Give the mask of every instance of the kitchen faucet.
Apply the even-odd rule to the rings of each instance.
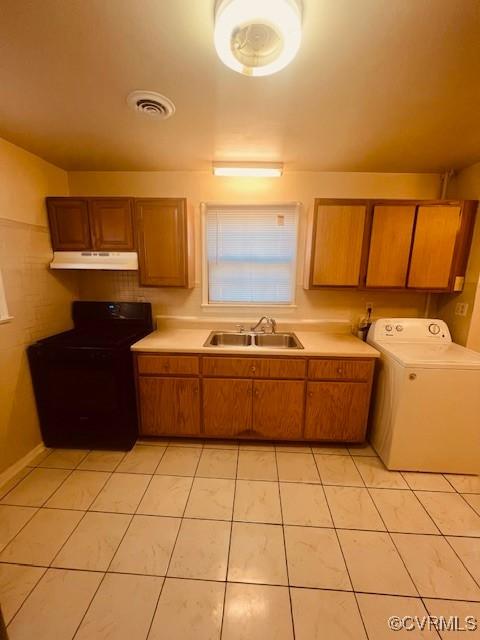
[[[276,333],[276,329],[277,323],[272,317],[268,316],[262,316],[260,319],[251,329],[252,332],[257,332],[260,326],[261,331],[265,333],[272,333],[272,334]],[[265,323],[265,326],[262,325]],[[268,329],[268,331],[265,330]]]

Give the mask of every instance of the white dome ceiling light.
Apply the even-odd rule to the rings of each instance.
[[[214,39],[216,49],[220,58],[226,66],[242,74],[252,76],[265,76],[278,72],[291,62],[299,50],[302,33],[300,0],[218,0],[216,8]]]

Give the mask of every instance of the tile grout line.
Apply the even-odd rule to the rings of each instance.
[[[377,507],[370,490],[370,487],[366,486],[367,491],[379,514],[380,518],[383,523],[385,527],[385,532],[388,536],[398,555],[411,581],[414,588],[417,593],[419,598],[421,597],[418,587],[411,574],[402,555],[401,554],[390,531],[389,531],[380,511]],[[360,471],[357,466],[357,465],[354,459],[354,463],[359,473]]]
[[[113,475],[114,471],[125,457],[126,453],[124,455],[113,469],[102,488],[99,491],[97,495],[92,502],[87,510],[84,511],[83,515],[78,522],[71,532],[67,537],[62,545],[58,551],[50,562],[47,568],[57,568],[52,566],[53,561],[54,562],[66,545],[80,525],[86,517],[87,513],[96,513],[90,510],[92,505]],[[84,457],[77,465],[77,466],[81,464],[88,456],[92,451],[91,449]],[[65,479],[64,482],[71,476],[76,469],[76,466],[71,472]],[[63,485],[63,481],[61,486],[59,486],[57,490]],[[52,494],[48,499],[54,495]]]
[[[40,567],[44,570],[41,575],[22,600],[15,612],[12,616],[9,621],[6,625],[8,629],[8,627],[14,620],[14,619],[23,607],[25,603],[30,596],[37,587],[45,575],[48,570],[48,567]],[[41,568],[36,566],[35,566],[35,568]],[[18,565],[13,565],[16,566]]]
[[[160,601],[168,577],[168,573],[172,559],[182,526],[184,520],[184,516],[192,491],[196,472],[202,456],[202,452],[198,457],[189,491],[182,514],[177,532],[171,550],[168,562],[165,570],[165,574],[153,612],[145,638],[145,640],[149,638]],[[166,448],[159,463],[160,463],[166,453],[167,449]]]
[[[354,593],[368,595],[386,596],[396,598],[422,599],[422,598],[441,601],[446,601],[454,603],[458,602],[462,602],[474,604],[480,604],[480,598],[477,600],[469,600],[457,598],[448,598],[436,596],[418,596],[387,593],[383,592],[346,589],[303,586],[298,585],[292,588],[303,590],[324,591],[330,591],[345,594]],[[218,584],[225,584],[225,581],[208,578],[183,577],[175,576],[175,580],[206,582]],[[286,584],[258,583],[244,582],[237,580],[230,580],[227,584],[236,584],[250,586],[272,586],[285,588]],[[163,578],[165,576],[161,576],[123,571],[109,571],[107,575],[125,575],[143,577]],[[96,570],[72,568],[66,569],[60,568],[57,570],[67,570],[73,572],[102,574],[107,572]],[[42,569],[46,572],[49,567],[27,564],[20,564],[23,566]],[[19,563],[2,563],[11,566],[18,566]],[[275,527],[280,525],[271,525]],[[56,568],[51,569],[56,570]]]
[[[236,498],[238,477],[238,473],[240,450],[237,450],[236,461],[234,484],[234,493],[232,507],[232,514],[231,519],[229,541],[227,555],[226,570],[224,583],[224,591],[222,611],[222,616],[220,628],[219,640],[221,640],[223,636],[223,632],[225,613],[226,599],[227,595],[228,577],[230,560],[230,556],[233,532],[234,515]]]
[[[275,465],[277,473],[277,479],[278,477],[277,486],[278,496],[280,507],[281,525],[282,529],[283,545],[284,556],[286,569],[288,594],[290,605],[291,622],[292,628],[293,640],[296,638],[295,621],[293,609],[289,571],[286,540],[285,531],[285,527],[280,487],[280,476],[278,466],[277,451],[275,448]]]
[[[339,549],[342,556],[348,577],[352,590],[353,595],[357,608],[365,633],[367,640],[369,640],[369,636],[364,618],[363,617],[349,569],[345,556],[343,548],[339,537],[338,532],[328,500],[325,490],[321,484],[327,508],[329,512],[332,523],[333,528]],[[321,480],[321,476],[320,469],[316,457],[314,455],[314,461],[319,475]]]
[[[144,490],[135,510],[133,514],[127,514],[131,515],[130,520],[126,528],[113,553],[109,563],[93,595],[80,620],[72,637],[72,640],[76,637],[86,616],[92,605],[94,600],[106,578],[114,558],[128,531],[132,523],[138,509],[138,507],[144,496],[154,476],[153,473]],[[95,501],[100,493],[105,487],[107,483],[113,476],[120,463],[124,461],[128,454],[126,454],[119,462],[102,488],[90,505],[87,513],[99,513],[90,510]],[[166,448],[162,453],[159,461],[155,469],[157,468],[166,450]]]
[[[105,580],[106,576],[116,554],[132,523],[135,513],[131,514],[125,514],[131,516],[128,524],[112,555],[109,563],[97,587],[76,628],[73,638],[76,636],[96,596]],[[100,493],[105,487],[107,483],[113,476],[119,465],[124,461],[128,454],[125,454],[123,458],[121,459],[112,472],[104,485],[90,505],[86,513],[100,513],[91,510],[91,508]],[[145,489],[139,502],[141,501],[153,477],[153,474]]]
[[[17,537],[21,532],[42,509],[47,508],[44,506],[46,503],[66,481],[73,473],[75,469],[71,469],[69,474],[65,477],[56,489],[52,491],[42,503],[39,507],[35,506],[29,508],[35,508],[37,509],[28,520],[21,528],[3,548],[0,553],[0,556],[7,548]],[[27,505],[12,505],[2,504],[1,506],[29,506]],[[74,531],[78,525],[83,518],[83,516],[74,528]],[[49,568],[50,564],[46,566]],[[0,559],[0,565],[2,562]],[[27,475],[24,479],[26,479]]]

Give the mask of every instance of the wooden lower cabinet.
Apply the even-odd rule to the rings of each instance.
[[[370,398],[369,383],[353,382],[329,382],[309,382],[307,386],[307,394],[305,428],[304,436],[306,439],[321,440],[359,442],[365,440],[366,422]]]
[[[146,436],[196,436],[200,437],[277,440],[302,440],[362,442],[365,438],[374,365],[374,358],[291,358],[262,357],[202,356],[196,353],[136,354],[137,387],[140,419],[140,434]]]
[[[302,438],[304,405],[304,381],[268,380],[254,380],[253,385],[253,430],[258,437],[282,440],[296,440]]]
[[[183,436],[200,435],[200,381],[194,378],[154,377],[139,377],[138,386],[141,420],[141,434],[146,435],[179,435]]]
[[[203,410],[204,430],[205,434],[220,437],[233,437],[250,432],[252,428],[252,403],[253,381],[246,379],[203,379]]]

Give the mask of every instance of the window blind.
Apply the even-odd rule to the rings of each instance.
[[[295,274],[297,235],[297,204],[267,205],[210,205],[206,205],[206,243],[208,278],[208,302],[213,303],[252,303],[289,304],[293,302]]]

